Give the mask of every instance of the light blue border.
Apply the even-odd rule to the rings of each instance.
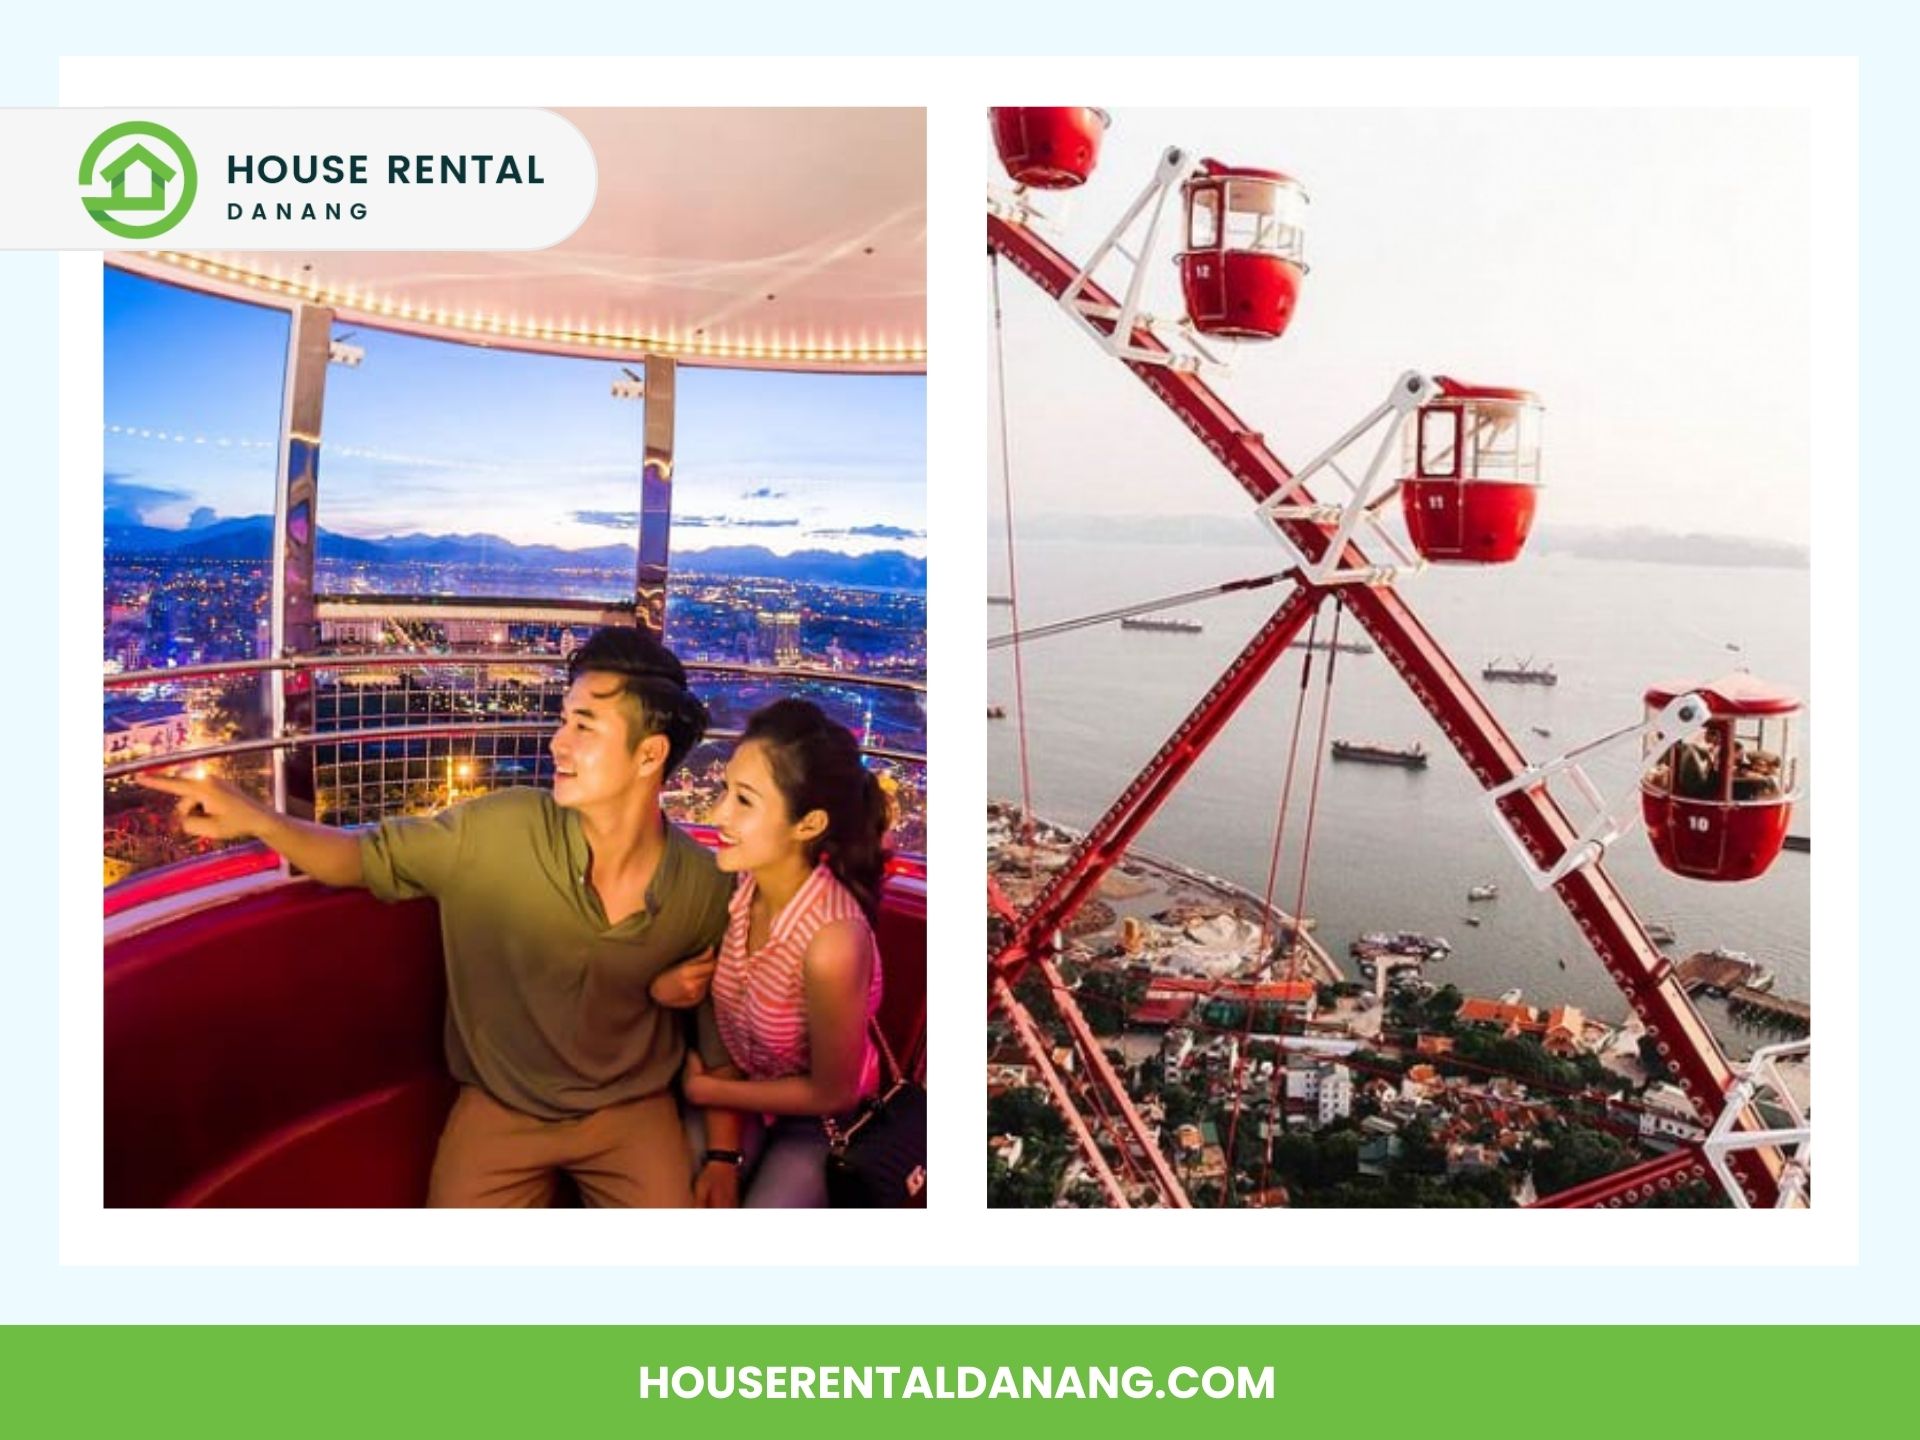
[[[1216,1270],[654,1272],[558,1270],[295,1271],[61,1269],[54,1261],[54,914],[30,897],[53,895],[54,784],[46,708],[34,698],[57,671],[43,598],[56,588],[51,566],[56,464],[56,264],[51,256],[0,254],[0,397],[13,552],[3,574],[17,698],[4,708],[14,820],[0,844],[10,889],[6,1042],[0,1045],[0,1089],[13,1108],[0,1196],[0,1321],[759,1321],[1258,1320],[1913,1321],[1920,1318],[1914,1213],[1920,1194],[1912,1031],[1920,1021],[1920,947],[1908,903],[1916,845],[1905,790],[1872,776],[1904,777],[1919,697],[1908,574],[1917,526],[1912,385],[1917,322],[1913,135],[1920,134],[1913,38],[1885,5],[1615,3],[1604,7],[1377,3],[1215,13],[1201,26],[1163,4],[1104,6],[1096,32],[1084,6],[971,5],[937,16],[892,5],[727,5],[722,25],[703,7],[543,6],[540,24],[548,53],[1094,53],[1122,43],[1135,53],[1216,52],[1235,40],[1246,53],[1356,53],[1859,54],[1862,80],[1862,641],[1867,793],[1863,798],[1862,1235],[1859,1267],[1797,1270],[1513,1270],[1493,1279],[1482,1270],[1237,1272]],[[482,3],[462,8],[457,27],[386,4],[345,3],[313,17],[250,4],[230,28],[193,31],[179,7],[31,7],[0,46],[0,104],[54,105],[58,54],[333,52],[364,39],[384,53],[453,53],[460,38],[523,33],[525,7]],[[1815,474],[1815,494],[1848,476]]]

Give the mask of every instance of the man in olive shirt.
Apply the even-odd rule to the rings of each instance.
[[[689,1003],[704,992],[705,961],[668,973],[716,944],[725,930],[730,886],[703,848],[665,821],[658,804],[663,781],[705,733],[706,715],[673,654],[644,630],[599,630],[571,659],[562,723],[550,743],[555,765],[554,792],[509,788],[430,817],[387,820],[360,836],[284,816],[219,781],[171,778],[148,782],[178,797],[178,816],[187,833],[223,839],[257,837],[325,884],[366,886],[383,901],[433,895],[439,902],[448,978],[447,1057],[461,1089],[437,1151],[428,1200],[435,1206],[550,1204],[560,1171],[572,1174],[587,1205],[737,1204],[738,1116],[708,1113],[709,1160],[694,1180],[671,1084],[684,1059],[680,1018],[655,996]],[[708,1064],[728,1063],[705,1000],[696,1016],[700,1051]]]

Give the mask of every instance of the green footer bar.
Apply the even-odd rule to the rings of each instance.
[[[1730,1432],[1880,1434],[1906,1408],[1916,1345],[1912,1330],[1814,1327],[731,1327],[301,1327],[45,1327],[0,1331],[8,1433],[23,1435],[405,1436],[674,1434],[813,1436],[1179,1435],[1184,1427],[1249,1421],[1259,1428],[1216,1433],[1271,1436],[1309,1424],[1352,1435],[1669,1437]]]

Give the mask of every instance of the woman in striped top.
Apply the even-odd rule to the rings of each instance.
[[[747,1186],[744,1203],[752,1208],[825,1206],[827,1144],[822,1119],[845,1117],[878,1088],[878,1061],[868,1030],[881,998],[882,976],[871,927],[886,853],[882,845],[890,814],[885,794],[864,766],[855,737],[808,702],[788,699],[755,712],[726,768],[726,791],[713,819],[720,832],[719,867],[739,875],[711,989],[716,1021],[734,1064],[727,1070],[706,1070],[690,1049],[683,1089],[689,1106],[732,1108],[769,1117],[765,1145]],[[710,1151],[696,1187],[703,1203],[727,1203],[726,1190],[738,1181],[740,1156]]]

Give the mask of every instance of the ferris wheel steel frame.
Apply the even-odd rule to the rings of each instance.
[[[987,246],[1056,302],[1071,292],[1077,319],[1105,329],[1114,343],[1106,347],[1172,412],[1254,501],[1264,506],[1282,492],[1297,502],[1272,520],[1308,568],[1296,572],[1296,587],[1015,920],[1006,920],[1000,944],[989,952],[990,1014],[1020,1005],[1011,988],[1035,965],[1042,966],[1102,1110],[1119,1121],[1107,1133],[1122,1154],[1146,1155],[1162,1203],[1188,1204],[1125,1089],[1052,967],[1059,933],[1324,601],[1337,597],[1360,623],[1487,792],[1509,787],[1529,773],[1529,762],[1451,659],[1392,585],[1315,585],[1308,574],[1365,571],[1370,563],[1353,541],[1333,551],[1334,527],[1313,516],[1312,499],[1264,441],[1193,368],[1169,364],[1174,354],[1144,321],[1129,336],[1111,337],[1123,308],[1090,277],[1020,219],[988,206]],[[1565,871],[1551,887],[1634,1011],[1707,1128],[1764,1133],[1767,1124],[1744,1100],[1736,1071],[1692,1005],[1665,957],[1599,861]],[[1550,873],[1586,840],[1543,785],[1507,789],[1493,803],[1536,868]],[[1708,1173],[1696,1147],[1688,1147],[1546,1201],[1551,1207],[1612,1205],[1653,1193],[1645,1186]],[[1750,1206],[1776,1205],[1787,1160],[1778,1147],[1761,1145],[1729,1152],[1725,1160]],[[1076,1135],[1097,1175],[1105,1165],[1083,1120]],[[1730,1122],[1722,1120],[1730,1090],[1744,1102]]]

